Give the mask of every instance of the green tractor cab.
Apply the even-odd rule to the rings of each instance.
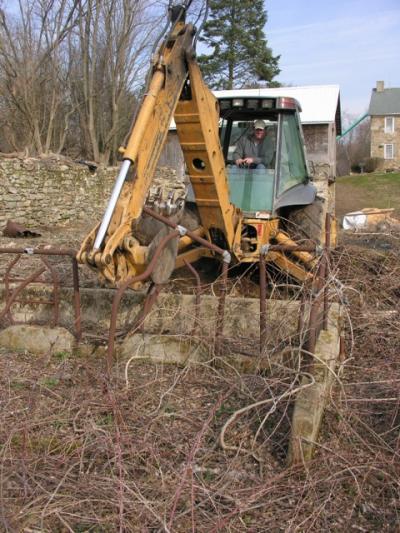
[[[305,154],[303,135],[299,118],[300,106],[295,99],[286,97],[272,98],[253,97],[227,98],[219,98],[221,123],[220,138],[227,167],[231,202],[242,210],[246,215],[263,218],[275,215],[279,209],[290,206],[313,204],[316,196],[316,188],[310,181]],[[255,121],[262,121],[265,126],[266,137],[270,151],[272,146],[272,154],[259,165],[236,165],[235,156],[238,144],[245,137],[251,138]]]

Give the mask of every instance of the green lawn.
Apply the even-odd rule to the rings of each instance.
[[[344,215],[345,213],[370,207],[383,208],[395,208],[394,216],[400,217],[400,173],[371,173],[358,175],[346,176],[337,178],[336,195],[336,210],[339,217]]]

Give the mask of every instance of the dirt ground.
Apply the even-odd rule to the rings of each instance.
[[[298,385],[299,374],[274,365],[272,374],[239,374],[220,358],[219,364],[179,367],[121,360],[116,364],[111,381],[106,378],[103,359],[56,353],[37,358],[29,354],[0,353],[0,499],[0,530],[10,532],[200,532],[331,531],[394,532],[400,529],[400,364],[399,355],[400,235],[370,236],[357,234],[343,237],[333,257],[330,273],[330,296],[346,304],[346,357],[337,373],[337,384],[329,401],[315,460],[307,467],[287,468],[285,461],[290,428],[291,396],[280,397]],[[253,407],[234,419],[235,411],[268,399],[266,403]]]

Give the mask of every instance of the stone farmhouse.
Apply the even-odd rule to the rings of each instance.
[[[371,145],[370,154],[377,162],[377,170],[396,170],[400,169],[400,88],[385,88],[383,81],[378,81],[372,92],[369,109],[371,138]]]

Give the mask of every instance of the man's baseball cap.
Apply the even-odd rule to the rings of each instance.
[[[254,123],[254,129],[265,129],[266,125],[264,121],[262,120],[256,120]]]

